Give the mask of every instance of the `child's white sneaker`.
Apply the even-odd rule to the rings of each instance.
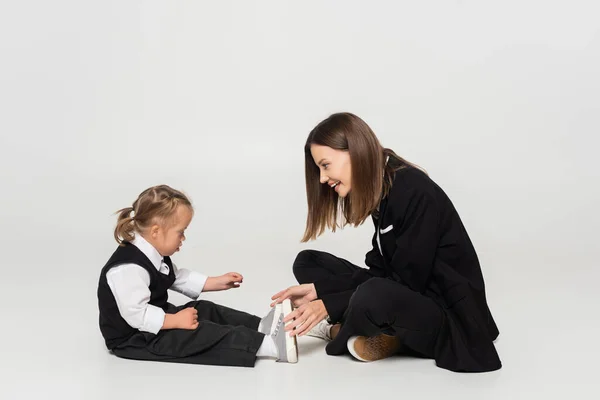
[[[263,318],[261,320],[259,324],[258,331],[265,334],[266,335],[270,335],[274,327],[273,325],[275,312],[275,307],[272,307],[267,315]]]
[[[333,325],[328,323],[326,318],[324,319],[316,325],[309,331],[306,334],[306,335],[319,338],[328,341],[332,341],[331,333],[331,329]]]
[[[291,302],[288,298],[280,304],[276,304],[275,317],[273,323],[273,328],[271,332],[271,336],[277,348],[278,355],[277,362],[297,363],[298,359],[298,353],[296,336],[291,337],[288,332],[285,331],[285,324],[282,322],[285,316],[292,312]]]

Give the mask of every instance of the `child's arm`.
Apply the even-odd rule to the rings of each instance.
[[[203,291],[217,291],[226,290],[239,287],[243,281],[243,277],[241,274],[234,272],[230,272],[223,275],[215,277],[210,277],[208,278]]]
[[[179,268],[173,263],[176,279],[171,289],[193,299],[197,299],[201,292],[218,291],[239,287],[243,280],[243,276],[239,273],[231,272],[220,276],[212,277],[208,277],[195,271]]]
[[[204,289],[208,279],[208,277],[200,273],[186,269],[178,268],[173,262],[173,267],[176,279],[170,289],[182,294],[196,300]]]
[[[127,323],[132,327],[139,330],[156,334],[162,329],[195,329],[193,322],[194,316],[197,322],[197,311],[193,309],[185,309],[175,314],[167,314],[160,308],[149,304],[151,294],[149,289],[150,277],[145,269],[135,264],[122,264],[111,269],[106,275],[108,284],[115,299],[120,314]]]

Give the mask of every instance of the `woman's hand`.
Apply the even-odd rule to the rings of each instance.
[[[314,284],[304,284],[300,285],[292,286],[273,295],[271,299],[274,300],[271,304],[271,307],[282,302],[286,299],[290,299],[293,306],[298,307],[309,303],[312,301],[317,299],[317,295],[316,290]]]
[[[303,336],[327,316],[327,311],[322,300],[314,300],[299,307],[285,317],[283,321],[285,323],[292,321],[291,323],[285,325],[285,331],[292,331],[289,336]]]
[[[215,277],[209,277],[206,282],[203,291],[219,291],[226,290],[239,287],[243,280],[243,276],[241,274],[234,272],[230,272],[223,275]]]

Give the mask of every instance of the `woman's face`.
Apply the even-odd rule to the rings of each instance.
[[[342,198],[347,196],[351,189],[351,165],[349,151],[338,150],[325,146],[312,144],[310,148],[313,159],[320,171],[320,183],[326,184]]]

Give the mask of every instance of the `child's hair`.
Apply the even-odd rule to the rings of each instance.
[[[114,233],[115,240],[121,245],[125,242],[131,242],[134,238],[135,232],[141,232],[156,223],[163,224],[168,224],[172,222],[173,216],[179,206],[184,205],[188,207],[193,211],[192,204],[185,194],[166,185],[158,185],[144,190],[133,203],[131,207],[123,208],[114,214],[119,214],[117,224]]]

